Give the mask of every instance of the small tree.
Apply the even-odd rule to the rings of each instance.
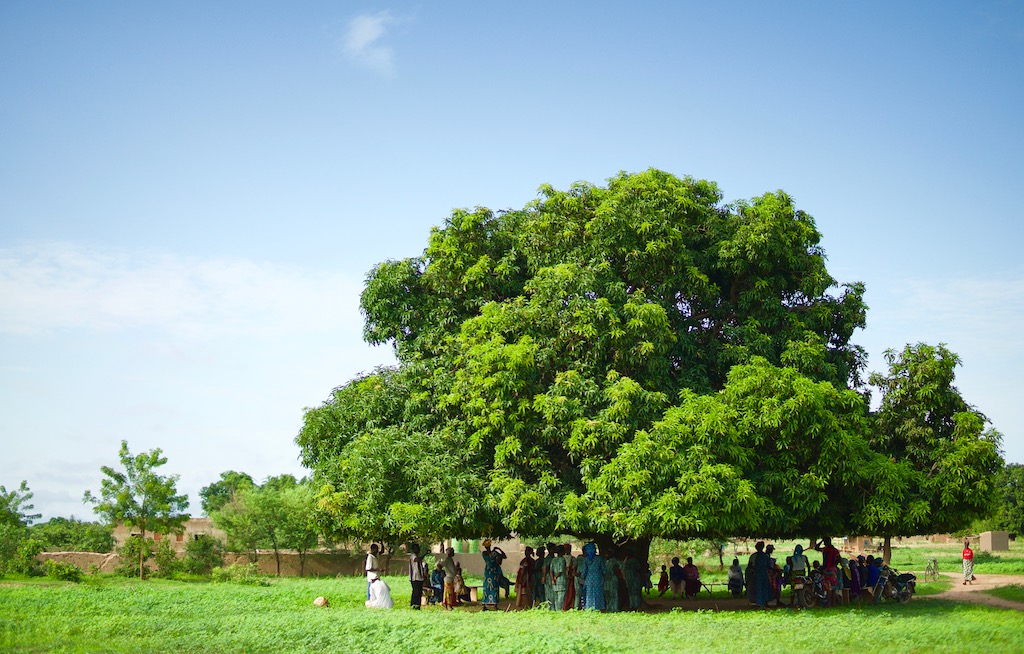
[[[112,524],[120,522],[139,530],[139,537],[144,540],[148,532],[169,533],[174,530],[179,530],[189,516],[183,512],[188,506],[188,496],[178,494],[176,488],[179,475],[161,476],[154,469],[168,463],[159,448],[134,456],[129,451],[127,441],[122,440],[118,458],[124,471],[102,465],[101,470],[107,478],[101,481],[100,498],[95,497],[89,490],[84,493],[84,502],[94,504],[94,511],[105,518]],[[144,559],[145,547],[139,550],[139,578],[144,578]]]
[[[283,546],[296,551],[299,557],[300,568],[299,575],[304,577],[304,569],[307,555],[309,551],[317,546],[319,541],[319,534],[314,520],[315,492],[309,484],[301,484],[296,487],[284,490],[281,494],[281,502],[284,508],[285,519],[281,527],[281,538]]]
[[[41,515],[27,513],[34,507],[30,502],[33,495],[29,490],[26,481],[22,481],[19,487],[8,491],[4,486],[0,486],[0,577],[8,570],[29,573],[27,564],[42,548],[37,540],[30,539],[28,525]],[[25,557],[31,551],[31,556]]]
[[[75,518],[54,517],[44,523],[37,524],[30,527],[31,534],[45,543],[47,550],[52,551],[69,551],[107,553],[113,550],[114,544],[111,526],[102,523],[81,521]]]

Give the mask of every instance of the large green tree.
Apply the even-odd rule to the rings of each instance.
[[[961,363],[960,358],[943,344],[936,346],[920,343],[885,353],[888,372],[871,374],[870,381],[881,393],[880,407],[874,415],[871,443],[874,449],[891,458],[893,477],[878,476],[879,486],[865,501],[872,509],[863,513],[861,522],[868,532],[885,536],[885,560],[889,558],[891,536],[960,531],[997,509],[997,476],[1004,464],[1000,451],[1001,435],[988,427],[986,417],[967,403],[954,385],[955,369]]]
[[[847,463],[833,463],[833,445],[846,455],[864,449],[854,436],[866,409],[862,398],[844,390],[859,383],[864,353],[849,340],[866,319],[861,284],[840,285],[828,274],[814,221],[782,191],[727,205],[715,183],[650,170],[613,177],[604,188],[580,182],[565,192],[542,186],[539,199],[520,210],[497,213],[484,209],[454,211],[420,257],[381,263],[370,273],[361,300],[368,342],[395,346],[398,369],[376,371],[336,390],[324,405],[307,411],[297,442],[322,487],[320,506],[323,519],[356,536],[379,538],[515,533],[540,536],[563,532],[601,539],[636,540],[642,548],[654,535],[677,538],[762,529],[789,534],[836,523],[836,515],[812,516],[830,492],[844,502],[842,481],[856,477]],[[787,403],[796,415],[779,413],[773,426],[758,422],[755,413]],[[772,475],[761,468],[767,446],[789,467]],[[790,457],[787,443],[822,443]],[[735,365],[753,365],[747,376],[729,377]],[[723,424],[734,419],[751,423],[759,432]],[[835,418],[814,402],[839,410]]]
[[[168,463],[160,448],[132,456],[127,441],[123,440],[118,454],[121,469],[102,465],[101,470],[105,476],[101,481],[99,498],[87,490],[84,495],[84,502],[94,505],[94,511],[112,524],[121,523],[139,529],[139,538],[144,541],[148,533],[168,533],[179,528],[190,517],[184,512],[188,507],[188,497],[177,492],[178,475],[159,475],[156,469]],[[139,572],[140,579],[144,577],[145,547],[140,547]]]

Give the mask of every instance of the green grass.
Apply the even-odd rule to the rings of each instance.
[[[985,592],[993,596],[1003,599],[1016,602],[1024,603],[1024,585],[1015,585],[1000,587]]]
[[[409,586],[403,578],[388,578],[397,609],[390,611],[364,609],[365,583],[361,578],[280,579],[265,587],[156,580],[146,582],[93,576],[78,584],[42,580],[0,581],[0,652],[163,652],[181,654],[192,652],[412,652],[456,654],[462,652],[579,652],[690,651],[827,652],[863,649],[867,633],[872,642],[899,643],[900,652],[963,652],[964,642],[991,652],[1024,651],[1024,614],[1014,611],[935,600],[889,605],[801,611],[675,611],[653,614],[558,613],[543,611],[484,613],[461,610],[446,614],[435,607],[416,612],[408,608]],[[311,601],[320,594],[330,598],[330,608],[314,608]]]

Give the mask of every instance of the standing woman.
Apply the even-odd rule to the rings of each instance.
[[[605,611],[611,613],[618,612],[620,608],[619,583],[622,578],[622,571],[621,564],[616,554],[614,546],[611,546],[605,554],[604,575],[604,585]]]
[[[584,546],[580,573],[583,580],[583,592],[584,596],[583,609],[605,611],[605,568],[603,558],[597,555],[597,546],[592,542]]]
[[[571,555],[571,544],[567,543],[562,545],[563,551],[563,557],[566,562],[566,593],[562,610],[570,610],[576,608],[577,591],[577,567],[575,558]]]
[[[536,551],[537,557],[533,565],[532,587],[534,600],[539,605],[543,605],[546,601],[545,587],[546,557],[546,550],[544,546],[539,546]]]
[[[524,558],[520,562],[515,581],[516,609],[522,609],[531,608],[533,604],[534,570],[533,547],[526,546]]]
[[[483,548],[481,555],[484,561],[482,596],[481,604],[484,611],[490,608],[497,610],[499,596],[499,579],[501,575],[500,562],[501,558],[498,550],[491,551],[492,540],[486,539],[482,542]]]
[[[974,555],[973,551],[970,547],[970,543],[969,539],[965,539],[964,544],[964,548],[962,552],[963,564],[963,573],[964,577],[963,586],[969,583],[974,584],[972,583],[975,578],[973,572],[973,561]]]

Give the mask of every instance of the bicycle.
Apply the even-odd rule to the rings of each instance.
[[[938,565],[937,560],[933,558],[929,562],[926,567],[924,573],[924,579],[932,581],[938,580],[939,576]]]

